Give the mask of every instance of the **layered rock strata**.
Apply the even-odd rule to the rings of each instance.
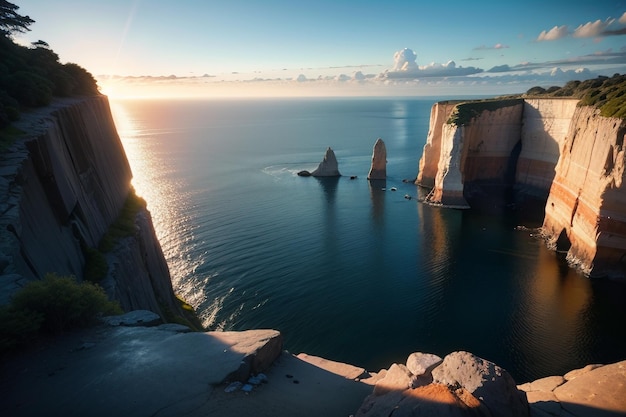
[[[79,280],[83,279],[87,248],[96,248],[111,224],[115,221],[131,191],[131,170],[113,121],[107,98],[99,96],[86,98],[58,100],[48,107],[24,114],[17,127],[27,133],[0,155],[0,286],[0,303],[7,303],[14,292],[29,281],[43,278],[48,273],[74,276]],[[165,317],[165,309],[180,313],[179,304],[174,294],[168,268],[155,235],[150,216],[145,207],[137,214],[135,235],[121,241],[109,256],[110,261],[109,276],[104,282],[112,298],[119,300],[124,309],[149,309]]]
[[[445,102],[434,104],[431,113],[431,125],[419,166],[416,184],[431,188],[425,202],[448,207],[465,208],[487,204],[502,206],[529,197],[547,201],[542,230],[550,246],[567,252],[567,259],[588,274],[623,278],[626,247],[626,192],[623,186],[624,166],[623,144],[626,126],[623,120],[603,117],[592,107],[578,107],[577,99],[511,99],[476,102]],[[512,190],[515,198],[509,197]]]
[[[368,175],[368,180],[386,180],[386,170],[387,158],[386,149],[384,141],[380,138],[378,138],[375,143],[373,149],[371,166]]]

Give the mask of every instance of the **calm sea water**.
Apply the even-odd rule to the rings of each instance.
[[[464,349],[503,366],[520,382],[565,372],[590,363],[603,363],[626,359],[626,286],[613,282],[589,280],[568,268],[529,231],[516,230],[516,226],[539,227],[541,220],[519,214],[504,217],[427,206],[416,201],[421,190],[410,182],[417,175],[419,158],[427,136],[430,110],[436,99],[309,99],[181,101],[112,101],[115,119],[133,170],[135,189],[147,200],[178,292],[196,307],[206,326],[212,329],[237,330],[268,327],[282,331],[286,348],[293,353],[304,352],[365,367],[373,372],[405,359],[414,350],[442,355]],[[334,149],[343,176],[337,179],[302,178],[295,174],[302,169],[314,170],[328,146]],[[386,183],[371,183],[366,179],[374,143],[379,136],[385,141],[388,157]]]

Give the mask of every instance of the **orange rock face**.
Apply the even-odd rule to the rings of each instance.
[[[598,111],[588,107],[581,107],[575,112],[565,141],[562,146],[559,160],[555,168],[555,175],[545,209],[546,213],[543,226],[543,231],[550,245],[556,246],[559,236],[566,237],[571,245],[568,249],[567,258],[587,274],[614,277],[624,277],[623,264],[626,253],[626,191],[623,187],[625,162],[623,146],[626,124],[623,120],[603,117],[599,115]]]
[[[549,245],[567,252],[567,259],[587,274],[624,277],[626,261],[626,191],[623,186],[625,160],[623,146],[626,124],[623,120],[603,117],[592,107],[577,107],[578,99],[522,99],[497,101],[475,105],[471,103],[460,110],[454,102],[437,103],[432,107],[428,138],[420,161],[416,184],[432,189],[424,202],[450,207],[470,208],[469,202],[489,197],[490,187],[514,187],[517,192],[537,198],[547,199],[543,231]],[[454,123],[447,122],[455,115],[459,115]]]

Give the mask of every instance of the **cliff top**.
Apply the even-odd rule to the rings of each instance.
[[[463,125],[468,123],[476,116],[485,110],[493,110],[504,107],[519,104],[519,100],[532,98],[567,99],[580,99],[578,106],[591,106],[599,109],[602,116],[626,119],[626,75],[616,74],[611,77],[602,76],[582,81],[571,81],[560,87],[556,86],[545,88],[537,86],[530,89],[524,94],[497,97],[485,99],[465,101],[461,100],[450,100],[440,102],[447,104],[457,104],[456,108],[447,121],[448,124],[457,125]]]
[[[551,87],[547,89],[540,87],[534,87],[528,90],[523,96],[524,98],[537,97],[561,97],[566,98],[568,97],[580,99],[579,106],[592,106],[600,109],[602,116],[607,117],[626,118],[626,74],[616,74],[611,77],[607,77],[601,76],[594,79],[590,79],[583,81],[570,81],[562,87]]]

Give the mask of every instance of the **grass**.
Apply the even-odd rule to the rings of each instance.
[[[507,99],[490,99],[471,101],[459,103],[455,108],[446,123],[457,126],[462,126],[470,123],[472,119],[480,115],[484,111],[494,111],[501,108],[512,106],[520,104],[522,100],[519,98],[511,98]]]

